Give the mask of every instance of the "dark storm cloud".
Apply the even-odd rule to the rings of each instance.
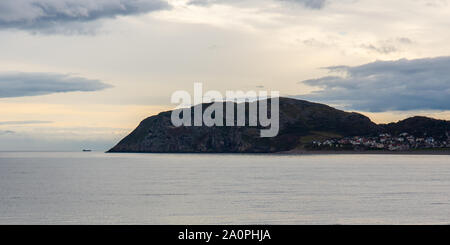
[[[134,15],[159,10],[166,9],[170,7],[167,2],[160,0],[60,0],[0,0],[0,28],[9,28],[29,30],[35,32],[48,32],[67,31],[67,29],[78,28],[80,24],[106,18],[113,18],[120,15]]]
[[[49,73],[27,73],[19,72],[17,73],[0,73],[0,98],[16,97],[33,96],[64,92],[83,91],[96,91],[106,89],[112,86],[104,83],[103,83],[98,80],[92,80],[80,77],[76,77],[65,74]]]
[[[345,74],[344,76],[328,76],[317,79],[308,80],[301,82],[308,85],[319,86],[322,90],[305,95],[295,96],[295,97],[323,102],[340,104],[349,109],[376,112],[395,110],[414,110],[425,109],[450,110],[450,57],[438,57],[410,60],[404,59],[393,61],[378,61],[359,66],[341,66],[327,67],[326,69],[335,72],[339,71]]]

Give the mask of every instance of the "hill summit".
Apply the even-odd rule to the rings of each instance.
[[[259,131],[262,126],[211,126],[186,126],[174,127],[171,122],[171,111],[162,112],[157,115],[144,119],[138,127],[116,145],[109,152],[173,153],[268,153],[288,151],[296,149],[303,149],[312,142],[334,138],[340,138],[356,136],[373,136],[383,133],[400,133],[405,132],[413,134],[446,135],[450,128],[450,121],[437,120],[423,117],[414,117],[395,123],[377,125],[364,115],[354,112],[348,112],[336,109],[327,105],[289,98],[280,97],[279,102],[279,134],[275,137],[261,138]],[[247,110],[251,103],[257,102],[245,102]],[[203,109],[210,104],[203,104]]]

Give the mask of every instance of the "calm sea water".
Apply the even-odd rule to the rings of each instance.
[[[0,224],[450,224],[450,156],[398,155],[316,155],[304,156],[193,154],[128,154],[82,153],[22,153],[2,152],[0,156]]]

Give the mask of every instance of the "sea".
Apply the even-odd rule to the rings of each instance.
[[[0,152],[0,224],[180,224],[184,225],[205,224],[450,224],[450,155],[331,154],[321,155],[231,154],[151,154],[84,152]]]

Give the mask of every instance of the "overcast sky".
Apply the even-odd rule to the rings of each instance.
[[[0,0],[0,150],[79,150],[83,148],[106,150],[128,133],[144,118],[175,106],[170,104],[170,94],[181,89],[192,91],[194,82],[203,82],[206,90],[278,90],[283,95],[326,103],[342,109],[361,112],[377,122],[397,121],[412,115],[423,115],[450,120],[450,114],[450,2],[444,0],[166,0]]]

